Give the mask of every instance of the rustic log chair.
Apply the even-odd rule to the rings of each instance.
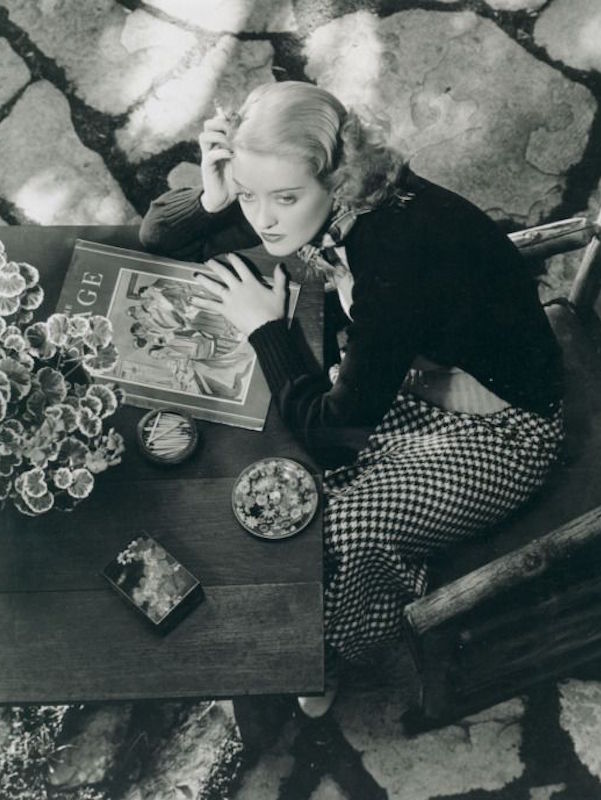
[[[513,696],[544,679],[559,678],[601,658],[601,570],[596,566],[601,564],[601,323],[594,310],[601,283],[600,215],[595,223],[577,217],[510,235],[525,256],[545,258],[553,254],[586,247],[568,298],[557,299],[546,305],[546,312],[563,351],[566,376],[565,419],[567,433],[564,453],[545,488],[510,520],[444,555],[434,565],[434,588],[424,597],[407,606],[404,618],[405,631],[421,688],[420,708],[411,710],[404,720],[408,730],[417,731],[452,721]]]

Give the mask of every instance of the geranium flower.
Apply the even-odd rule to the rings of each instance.
[[[6,455],[17,452],[21,444],[22,434],[8,425],[12,420],[9,420],[0,427],[0,455]]]
[[[53,480],[58,489],[67,489],[73,482],[73,472],[69,468],[65,467],[61,467],[53,473]]]
[[[69,335],[78,338],[84,337],[91,327],[87,316],[79,315],[74,315],[69,318]]]
[[[17,353],[21,353],[25,351],[27,347],[27,343],[24,338],[17,329],[16,332],[10,332],[7,330],[3,338],[3,345],[6,350],[12,350]],[[15,326],[11,326],[12,329]]]
[[[74,469],[72,475],[73,481],[67,488],[67,492],[74,498],[82,499],[88,496],[91,492],[94,484],[94,480],[93,476],[88,469],[84,468]]]
[[[89,438],[97,437],[102,431],[102,421],[95,413],[88,408],[82,406],[78,419],[78,430]]]
[[[114,428],[111,428],[108,432],[105,438],[106,440],[106,446],[109,451],[113,451],[115,455],[123,452],[125,448],[124,443],[124,439],[120,433],[116,432]]]
[[[11,494],[11,499],[15,507],[23,514],[31,517],[36,516],[37,512],[32,511],[24,501],[20,494]]]
[[[115,411],[123,395],[107,386],[90,387],[83,359],[101,369],[111,367],[116,359],[116,351],[111,342],[111,325],[104,317],[69,316],[62,313],[52,314],[46,322],[33,321],[33,313],[42,303],[44,296],[37,269],[26,262],[8,262],[4,246],[0,241],[0,509],[8,500],[22,513],[32,516],[46,512],[55,507],[70,511],[91,492],[94,482],[93,475],[119,462],[124,448],[123,438],[112,429],[103,435],[103,420]]]
[[[23,500],[28,507],[36,514],[44,513],[50,510],[54,504],[54,495],[47,491],[44,494],[38,497],[27,494],[22,495]]]
[[[37,383],[41,391],[43,391],[47,402],[50,404],[62,402],[67,395],[67,386],[64,378],[62,374],[56,370],[50,367],[42,367],[37,374]]]
[[[2,429],[10,430],[17,434],[21,436],[25,434],[25,429],[23,425],[19,420],[15,419],[10,419],[5,422]]]
[[[89,318],[89,329],[85,335],[84,340],[87,345],[95,349],[104,349],[110,345],[112,337],[112,326],[109,320],[104,316],[94,315]]]
[[[67,361],[82,363],[81,362],[85,353],[85,348],[83,340],[77,341],[70,340],[70,341],[65,351],[65,356]]]
[[[109,370],[114,366],[117,360],[118,356],[117,350],[113,344],[109,344],[96,352],[84,356],[83,361],[85,367],[92,371],[101,372]]]
[[[103,407],[102,402],[99,398],[89,394],[87,391],[86,395],[80,399],[80,408],[84,408],[89,410],[96,416],[100,417]]]
[[[0,455],[0,476],[4,476],[4,477],[12,475],[15,469],[21,465],[23,460],[19,454],[15,453],[9,453],[4,455]]]
[[[67,343],[69,336],[69,319],[66,314],[57,313],[50,316],[46,322],[48,334],[48,337],[52,343],[58,346],[61,346]]]
[[[68,462],[70,466],[75,467],[82,466],[85,462],[90,449],[74,436],[69,436],[61,442],[57,459],[61,462]]]
[[[19,309],[20,305],[19,297],[5,297],[0,294],[0,316],[9,316],[16,313]]]
[[[27,460],[32,466],[44,469],[48,466],[49,460],[47,451],[43,447],[36,444],[33,444],[24,450],[24,454]]]
[[[28,325],[33,319],[34,315],[32,310],[25,310],[21,308],[18,313],[15,320],[19,326]]]
[[[21,309],[23,309],[27,312],[31,312],[36,309],[42,304],[44,297],[44,293],[42,288],[38,286],[37,286],[27,290],[26,291],[20,300]],[[25,320],[29,322],[29,319]]]
[[[25,285],[27,289],[30,289],[38,286],[40,274],[37,268],[26,262],[16,262],[20,274],[25,281]]]
[[[88,389],[85,396],[87,398],[92,397],[99,400],[101,405],[100,409],[97,413],[101,418],[105,418],[111,415],[116,411],[118,404],[117,396],[113,390],[107,386],[102,384],[93,384]]]
[[[0,269],[0,298],[18,298],[26,287],[26,281],[20,273],[17,263],[13,262],[6,262]]]
[[[56,346],[50,340],[46,323],[42,322],[38,322],[30,325],[25,329],[24,334],[29,344],[30,352],[35,356],[44,360],[51,358],[56,352]]]
[[[85,466],[92,474],[98,474],[106,470],[111,464],[111,463],[100,449],[89,452],[86,458]]]
[[[26,407],[27,412],[35,419],[40,419],[43,417],[44,409],[46,402],[46,397],[43,391],[37,388],[36,390],[32,391],[27,398]]]
[[[22,366],[30,372],[34,372],[35,362],[33,357],[27,352],[22,352],[17,354],[17,359]]]
[[[24,398],[30,391],[32,382],[30,374],[26,367],[13,358],[9,357],[0,359],[0,372],[4,373],[10,382],[11,394],[10,399],[17,400]]]
[[[45,474],[43,470],[39,468],[34,468],[21,474],[20,488],[19,491],[24,495],[39,498],[47,492],[47,485],[45,479]]]
[[[6,338],[14,334],[20,335],[21,332],[19,327],[13,323],[9,324],[5,322],[5,327],[2,336],[3,344]]]
[[[61,422],[62,425],[67,433],[71,433],[76,430],[78,421],[78,413],[72,406],[66,403],[62,403],[47,407],[43,413],[48,417]]]

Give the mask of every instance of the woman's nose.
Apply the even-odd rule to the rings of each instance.
[[[262,231],[267,230],[275,225],[277,221],[270,204],[266,203],[260,203],[257,210],[256,225]]]

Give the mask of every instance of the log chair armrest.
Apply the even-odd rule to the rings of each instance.
[[[419,642],[425,634],[450,622],[455,623],[462,616],[501,592],[538,577],[601,535],[601,505],[524,546],[481,567],[407,605],[404,611],[404,623],[415,658],[419,661]]]
[[[510,233],[509,237],[525,258],[546,258],[559,253],[564,253],[586,247],[584,254],[573,282],[568,299],[577,310],[587,312],[593,307],[601,289],[601,211],[594,222],[584,217],[575,217]]]
[[[546,258],[558,253],[562,253],[579,249],[586,246],[598,231],[598,226],[585,217],[575,217],[510,233],[509,238],[525,258]]]
[[[569,295],[569,300],[576,309],[586,312],[593,309],[601,288],[601,210],[595,222],[593,236],[586,249],[573,282]]]

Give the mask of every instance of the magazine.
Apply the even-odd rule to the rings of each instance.
[[[212,307],[202,305],[209,294],[192,278],[195,271],[211,272],[210,267],[77,239],[56,311],[68,314],[82,313],[106,315],[112,323],[114,342],[120,356],[110,372],[93,373],[94,380],[118,384],[125,391],[125,403],[143,407],[177,407],[198,418],[256,430],[263,430],[270,401],[270,392],[253,348],[239,331]],[[291,283],[290,288],[289,317],[293,315],[300,289],[299,284]]]

